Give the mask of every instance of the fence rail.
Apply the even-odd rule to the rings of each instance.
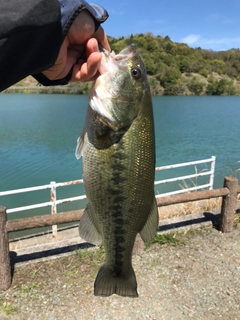
[[[84,195],[57,200],[56,190],[58,186],[59,187],[74,185],[83,183],[83,179],[78,179],[80,180],[75,180],[66,182],[62,182],[56,183],[58,182],[53,181],[48,184],[40,186],[25,188],[0,192],[0,196],[5,196],[17,194],[30,192],[43,190],[50,189],[50,201],[31,205],[24,206],[13,208],[7,209],[7,213],[9,214],[11,213],[40,208],[51,206],[51,214],[56,214],[57,212],[57,205],[74,201],[86,199],[86,195]],[[53,237],[57,237],[57,225],[52,225],[52,231]]]
[[[83,183],[83,179],[79,179],[81,180],[76,180],[65,182],[60,182],[58,183],[53,181],[48,184],[40,186],[25,188],[0,192],[0,196],[5,196],[17,194],[30,192],[43,190],[50,189],[50,199],[51,201],[36,204],[32,205],[24,206],[8,209],[7,211],[8,215],[10,213],[23,211],[33,209],[49,206],[53,206],[53,207],[59,204],[65,203],[78,200],[86,199],[86,195],[56,200],[56,196],[54,194],[57,187],[60,187],[74,185]]]
[[[166,166],[158,167],[154,170],[158,171],[177,168],[189,166],[195,166],[199,164],[211,163],[211,167],[209,171],[196,173],[194,174],[167,179],[163,180],[155,181],[155,185],[163,184],[178,181],[196,178],[209,175],[209,183],[192,187],[190,188],[185,188],[181,190],[171,191],[173,192],[163,193],[155,196],[158,198],[161,197],[168,195],[178,194],[201,189],[209,188],[209,190],[213,189],[214,178],[215,166],[216,158],[217,157],[213,156],[209,159],[201,160],[183,163],[171,165]]]
[[[61,224],[75,221],[79,221],[83,213],[83,210],[69,212],[52,215],[52,214],[42,216],[38,216],[7,221],[7,211],[5,207],[0,206],[0,291],[5,291],[11,286],[11,267],[9,253],[8,232],[17,231],[39,227],[50,226],[56,224]],[[234,221],[234,217],[236,210],[238,193],[240,193],[240,188],[238,184],[238,179],[234,177],[225,177],[223,188],[212,190],[207,190],[184,194],[167,196],[157,199],[157,206],[164,206],[178,203],[222,197],[221,214],[219,224],[219,230],[223,232],[232,232]]]
[[[57,188],[67,186],[81,184],[83,183],[83,179],[78,179],[80,180],[76,180],[65,182],[58,182],[53,181],[45,185],[26,188],[19,189],[0,192],[0,196],[7,196],[16,194],[25,193],[43,190],[50,189],[50,201],[35,204],[12,208],[7,209],[8,214],[27,210],[43,208],[44,207],[51,207],[51,214],[57,214],[57,205],[74,201],[86,199],[86,195],[84,195],[62,199],[57,199]],[[174,194],[178,194],[196,190],[208,188],[211,190],[213,187],[214,176],[216,156],[212,156],[211,158],[207,159],[164,166],[155,168],[156,171],[160,171],[165,170],[190,166],[194,166],[200,164],[211,163],[211,169],[206,172],[202,172],[189,175],[172,178],[163,180],[155,181],[154,185],[164,184],[172,182],[195,178],[209,175],[209,183],[192,187],[161,194],[156,195],[157,198]],[[57,225],[52,225],[52,236],[57,238]]]
[[[19,189],[0,192],[0,196],[7,196],[17,194],[43,190],[50,189],[50,201],[45,202],[36,204],[7,209],[7,213],[10,214],[11,213],[34,209],[50,206],[52,207],[52,213],[57,213],[57,205],[74,201],[86,199],[86,195],[84,195],[62,199],[57,200],[56,193],[56,189],[59,187],[82,184],[84,179],[75,180],[66,182],[57,182],[53,181],[45,185]],[[216,156],[212,156],[211,158],[203,160],[189,162],[160,167],[156,167],[155,170],[158,171],[196,165],[198,164],[211,163],[211,168],[209,171],[192,174],[190,175],[177,177],[169,179],[155,181],[154,185],[164,184],[172,182],[195,178],[208,175],[210,176],[208,184],[200,185],[190,188],[186,188],[182,190],[179,190],[168,193],[163,193],[155,197],[160,197],[168,195],[182,193],[194,190],[202,189],[207,188],[212,189],[213,187],[214,176]]]

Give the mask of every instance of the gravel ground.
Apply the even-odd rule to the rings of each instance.
[[[211,320],[215,319],[240,320],[240,223],[231,234],[223,234],[214,229],[206,229],[198,231],[190,231],[184,234],[176,234],[177,245],[155,243],[145,250],[142,256],[133,256],[133,263],[138,283],[139,298],[125,298],[114,295],[107,298],[93,296],[93,283],[99,266],[103,259],[103,249],[93,249],[77,251],[72,255],[67,257],[19,266],[15,271],[12,286],[8,291],[0,294],[0,319],[32,319],[45,319],[49,320],[62,319],[102,320],[107,319],[144,319],[173,320],[202,319]]]

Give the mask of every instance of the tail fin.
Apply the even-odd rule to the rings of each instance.
[[[138,297],[136,277],[133,268],[130,269],[127,274],[122,274],[118,276],[113,274],[106,265],[102,265],[97,275],[94,285],[94,296],[102,296],[106,297],[115,294],[126,297]]]

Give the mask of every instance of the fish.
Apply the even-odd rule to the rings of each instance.
[[[82,155],[82,166],[84,187],[88,202],[79,224],[79,236],[92,244],[103,244],[105,251],[105,259],[97,274],[94,284],[94,295],[106,297],[115,294],[125,297],[138,297],[136,276],[132,264],[132,252],[136,236],[139,234],[145,243],[150,241],[157,233],[159,221],[158,212],[154,190],[155,160],[154,124],[151,94],[145,66],[138,52],[136,45],[131,44],[117,54],[103,49],[99,70],[100,74],[94,82],[89,95],[89,100],[84,127],[78,140],[75,154],[78,160]]]

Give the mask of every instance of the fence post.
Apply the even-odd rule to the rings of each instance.
[[[9,252],[9,244],[7,232],[6,227],[7,217],[6,208],[2,206],[0,206],[0,292],[3,291],[7,290],[11,285],[11,270]]]
[[[209,190],[212,190],[213,189],[214,179],[215,166],[216,158],[215,156],[212,156],[211,168],[210,181],[210,185]]]
[[[51,208],[51,212],[52,214],[56,214],[57,213],[56,198],[56,183],[57,182],[54,181],[50,182],[51,186],[50,193],[50,198],[52,203]],[[57,237],[57,225],[53,225],[52,228],[52,237],[55,238]]]
[[[230,177],[225,177],[224,180],[224,187],[225,187],[230,190],[228,195],[223,197],[222,200],[220,223],[219,227],[220,231],[224,232],[231,232],[233,228],[235,211],[236,211],[237,202],[237,198],[238,180],[236,177]]]

